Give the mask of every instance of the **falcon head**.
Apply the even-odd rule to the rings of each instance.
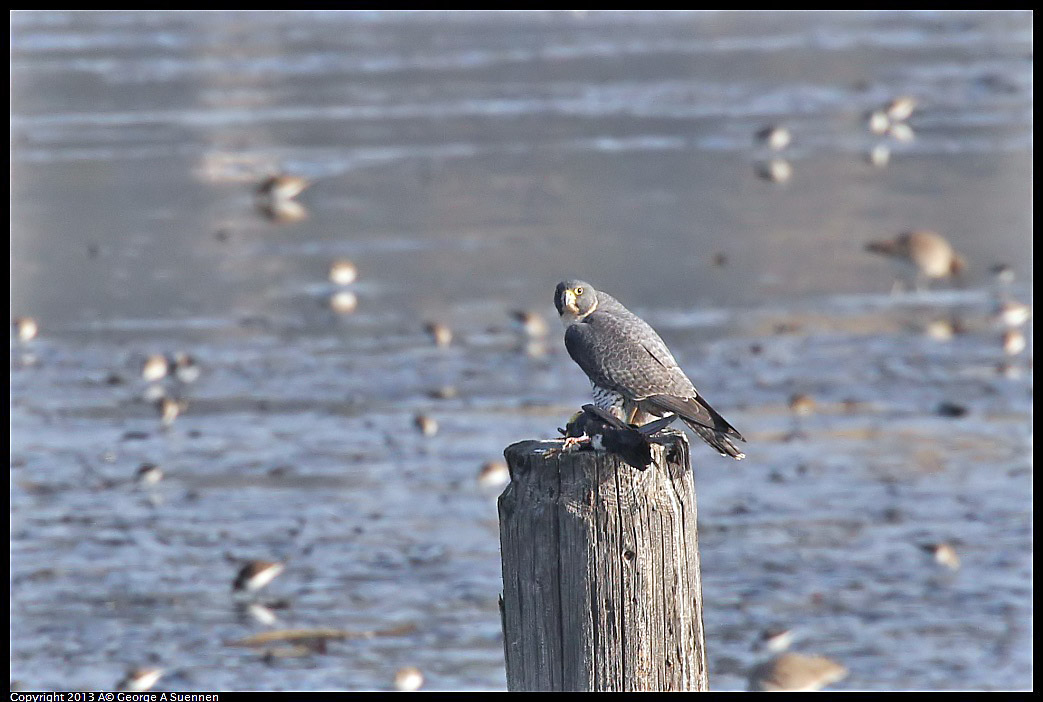
[[[556,286],[554,303],[560,317],[566,326],[576,321],[580,321],[596,309],[598,303],[597,292],[592,286],[585,282],[577,280],[562,281]]]

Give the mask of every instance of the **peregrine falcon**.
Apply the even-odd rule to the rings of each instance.
[[[565,327],[565,344],[569,354],[591,380],[595,405],[632,424],[643,423],[647,416],[658,417],[672,414],[678,416],[704,441],[723,455],[739,460],[745,457],[731,439],[746,440],[701,397],[692,383],[678,365],[664,342],[651,327],[608,294],[596,290],[586,282],[571,280],[558,283],[555,293],[555,306]]]

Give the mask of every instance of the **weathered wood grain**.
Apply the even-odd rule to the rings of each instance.
[[[653,466],[640,472],[611,454],[583,450],[546,458],[545,450],[560,447],[560,441],[524,441],[504,450],[512,479],[499,499],[500,529],[504,588],[502,610],[508,689],[539,691],[707,691],[708,687],[703,629],[695,494],[686,435],[671,430],[663,446],[653,445]]]

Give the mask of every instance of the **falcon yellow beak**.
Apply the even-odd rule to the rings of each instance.
[[[564,291],[564,308],[567,309],[575,314],[578,314],[577,297],[575,290],[570,288]]]

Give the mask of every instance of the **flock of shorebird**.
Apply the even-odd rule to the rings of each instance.
[[[943,236],[934,231],[921,229],[904,232],[891,239],[868,242],[866,250],[887,257],[896,263],[904,274],[896,278],[891,292],[895,292],[911,282],[902,280],[912,275],[911,285],[920,291],[932,280],[958,279],[967,267],[966,261]],[[1029,305],[1016,299],[1007,291],[1007,287],[1013,280],[1013,271],[1005,264],[997,264],[991,269],[997,283],[997,290],[990,319],[991,324],[1001,330],[1000,345],[1007,356],[1018,356],[1027,348],[1027,341],[1022,329],[1031,317],[1031,309]],[[933,320],[924,330],[931,337],[940,340],[947,340],[966,329],[962,323],[949,320]],[[998,365],[998,370],[1006,375],[1016,375],[1016,368],[1007,361]]]
[[[877,168],[883,168],[890,162],[891,152],[890,142],[912,142],[916,135],[907,122],[918,106],[916,98],[909,96],[900,96],[865,115],[865,124],[868,132],[878,140],[865,154],[866,161]],[[782,154],[793,141],[792,133],[787,127],[780,125],[769,125],[755,132],[755,141],[774,155],[756,163],[756,172],[762,179],[781,184],[790,180],[793,174],[792,165]]]
[[[892,294],[908,287],[923,291],[931,282],[948,279],[959,280],[967,267],[967,262],[941,233],[926,229],[912,229],[892,238],[868,242],[865,250],[886,257],[898,266],[899,272],[892,286]],[[1029,305],[1012,298],[1005,288],[1013,281],[1013,271],[1007,264],[997,264],[991,268],[999,287],[991,320],[1001,331],[1000,344],[1007,356],[1017,356],[1025,350],[1027,342],[1021,329],[1032,315]],[[920,104],[913,96],[900,96],[864,115],[868,132],[882,139],[889,139],[899,142],[911,142],[916,136],[908,122]],[[779,125],[770,125],[755,132],[756,141],[774,153],[781,153],[792,144],[793,138],[789,129]],[[792,175],[792,168],[788,161],[777,157],[757,164],[758,175],[777,183],[785,183]],[[946,320],[935,320],[925,330],[928,336],[945,341],[966,328],[961,324]],[[890,161],[890,147],[883,141],[874,145],[867,155],[867,161],[882,168]],[[1018,370],[1009,363],[1002,363],[998,368],[1006,374],[1016,374]]]
[[[897,262],[910,280],[896,279],[891,292],[896,292],[905,284],[920,290],[932,281],[960,277],[968,263],[940,233],[917,228],[888,239],[868,242],[866,250]],[[749,681],[751,690],[796,691],[818,690],[845,677],[847,668],[827,658],[788,652],[792,632],[784,631],[765,635],[765,649],[774,655],[754,668]],[[182,351],[171,354],[152,354],[144,359],[139,375],[148,386],[143,396],[156,406],[162,427],[169,427],[186,407],[183,388],[199,379],[201,368],[191,355]],[[277,174],[266,177],[256,191],[256,207],[265,216],[280,223],[305,217],[307,211],[296,199],[310,184],[307,179],[296,175]],[[917,99],[904,95],[865,115],[868,132],[881,138],[908,143],[915,135],[907,122],[917,108]],[[1003,330],[1002,347],[1008,355],[1019,355],[1027,345],[1021,329],[1031,317],[1031,307],[1003,293],[997,298],[992,321]],[[769,126],[756,132],[755,140],[777,156],[758,164],[758,175],[773,182],[784,183],[792,177],[792,166],[780,156],[794,141],[790,130],[782,126]],[[339,259],[331,263],[327,277],[335,289],[330,298],[330,306],[336,313],[351,314],[359,302],[351,287],[359,277],[358,267],[350,260]],[[249,597],[259,592],[285,570],[284,562],[255,560],[243,563],[234,578],[232,588],[238,597]],[[549,330],[543,314],[519,309],[510,315],[529,355],[541,355]],[[164,673],[160,668],[148,667],[131,670],[119,684],[119,689],[141,692],[152,688]],[[482,465],[476,480],[481,487],[500,488],[510,480],[507,464],[497,459]],[[956,571],[960,561],[952,544],[940,543],[920,546],[939,564]],[[433,346],[444,349],[454,343],[453,331],[445,323],[430,321],[423,328]],[[423,674],[413,666],[399,670],[393,683],[398,690],[418,690],[423,684]],[[27,344],[39,334],[39,324],[31,316],[13,319],[14,334],[20,343]],[[161,467],[145,462],[137,469],[136,482],[145,487],[157,485],[164,478]],[[874,145],[865,157],[873,166],[884,167],[890,159],[890,148],[884,140]],[[430,416],[419,412],[413,417],[416,430],[425,438],[438,434],[438,422]],[[268,607],[252,599],[242,604],[252,617],[271,624],[276,618]],[[960,329],[958,324],[942,323],[929,325],[926,333],[938,339],[949,338]],[[793,396],[790,405],[795,415],[812,411],[814,401],[806,396]],[[997,265],[991,270],[1003,286],[1014,280],[1009,266]],[[450,386],[430,392],[432,397],[443,398],[455,396],[455,389]]]
[[[162,429],[167,430],[187,408],[188,387],[199,379],[203,371],[198,361],[187,352],[177,351],[172,353],[151,353],[140,360],[139,374],[144,387],[140,397],[155,407]],[[232,582],[232,590],[238,612],[269,626],[278,622],[274,610],[286,605],[284,601],[263,602],[258,599],[260,592],[286,570],[286,562],[266,560],[243,560],[225,556],[239,565]],[[256,190],[256,207],[261,214],[277,222],[293,221],[306,216],[307,210],[296,199],[311,183],[301,176],[281,174],[266,177]],[[334,288],[329,299],[330,308],[341,315],[355,312],[358,300],[352,287],[359,277],[358,267],[350,260],[342,258],[333,261],[328,268],[328,280]],[[513,311],[509,321],[520,335],[523,349],[532,355],[540,355],[548,329],[541,315],[530,311]],[[134,692],[149,691],[166,673],[162,668],[147,666],[130,669],[116,685],[116,689]],[[483,489],[498,489],[509,481],[508,467],[503,460],[491,460],[482,465],[476,474],[476,484]],[[165,479],[162,466],[145,461],[135,470],[134,483],[149,491],[150,499],[158,501],[158,497],[150,491]],[[13,319],[12,328],[18,343],[26,350],[41,331],[36,318],[24,316]],[[423,687],[423,673],[415,667],[408,666],[396,671],[393,684],[397,691],[414,691]],[[434,347],[445,348],[453,345],[454,335],[448,324],[432,321],[424,325],[424,331]],[[425,437],[435,436],[439,430],[437,421],[424,413],[414,416],[415,427]],[[428,396],[437,399],[449,399],[457,394],[454,386],[433,389]],[[123,383],[124,379],[113,372],[109,378],[110,385]]]
[[[940,233],[925,229],[914,229],[890,238],[866,243],[866,251],[884,256],[897,264],[900,272],[892,287],[892,294],[907,286],[921,291],[932,281],[958,279],[967,267],[967,262]],[[808,656],[787,651],[791,637],[789,631],[767,637],[768,650],[776,654],[755,667],[749,677],[749,689],[760,691],[815,691],[840,680],[848,674],[843,665],[822,656]],[[1006,355],[1015,356],[1025,350],[1027,343],[1021,329],[1031,317],[1030,306],[1011,297],[1005,288],[1014,280],[1013,270],[1005,264],[996,264],[991,270],[999,286],[991,321],[1002,330],[1001,345]],[[913,141],[915,134],[907,122],[918,106],[918,100],[904,95],[865,115],[869,133],[901,142]],[[781,152],[792,143],[792,134],[784,126],[768,126],[754,134],[757,141],[772,151]],[[919,546],[938,564],[954,571],[959,569],[960,561],[954,546],[948,543],[932,543]],[[793,170],[788,162],[779,157],[758,164],[758,174],[768,180],[782,184],[790,179]],[[940,340],[947,340],[963,329],[963,324],[937,319],[926,328],[927,335]],[[886,166],[890,159],[890,149],[885,142],[879,142],[867,154],[868,162],[877,167]],[[805,395],[793,395],[789,406],[796,415],[812,412],[813,400]],[[1009,375],[1012,366],[1003,362],[997,369]]]
[[[967,267],[967,262],[941,233],[925,229],[914,229],[891,238],[868,242],[865,250],[883,256],[896,263],[900,271],[892,287],[892,294],[906,287],[922,290],[932,281],[958,279]],[[818,690],[845,677],[847,673],[845,666],[820,656],[809,656],[785,651],[790,642],[789,631],[770,639],[768,650],[778,653],[755,667],[749,679],[749,689],[764,691],[809,691]],[[1012,268],[1004,264],[996,264],[991,270],[999,286],[991,321],[1002,330],[1001,345],[1006,355],[1017,356],[1027,347],[1022,329],[1031,316],[1030,306],[1013,298],[1004,290],[1014,279]],[[865,115],[868,132],[880,137],[902,142],[913,141],[915,134],[907,122],[918,106],[918,100],[904,95]],[[781,152],[792,143],[792,135],[786,127],[769,125],[755,133],[756,141],[774,152]],[[960,563],[955,547],[947,542],[920,545],[937,564],[953,570],[959,569]],[[784,183],[792,177],[792,167],[782,158],[773,158],[758,165],[758,175],[773,182]],[[927,326],[926,333],[932,337],[945,341],[964,328],[962,324],[940,319]],[[886,142],[878,142],[866,155],[868,162],[877,167],[885,167],[890,159],[890,149]],[[790,408],[796,414],[806,414],[813,408],[813,400],[804,394],[791,397]],[[1005,363],[997,369],[1009,374],[1013,367]]]

